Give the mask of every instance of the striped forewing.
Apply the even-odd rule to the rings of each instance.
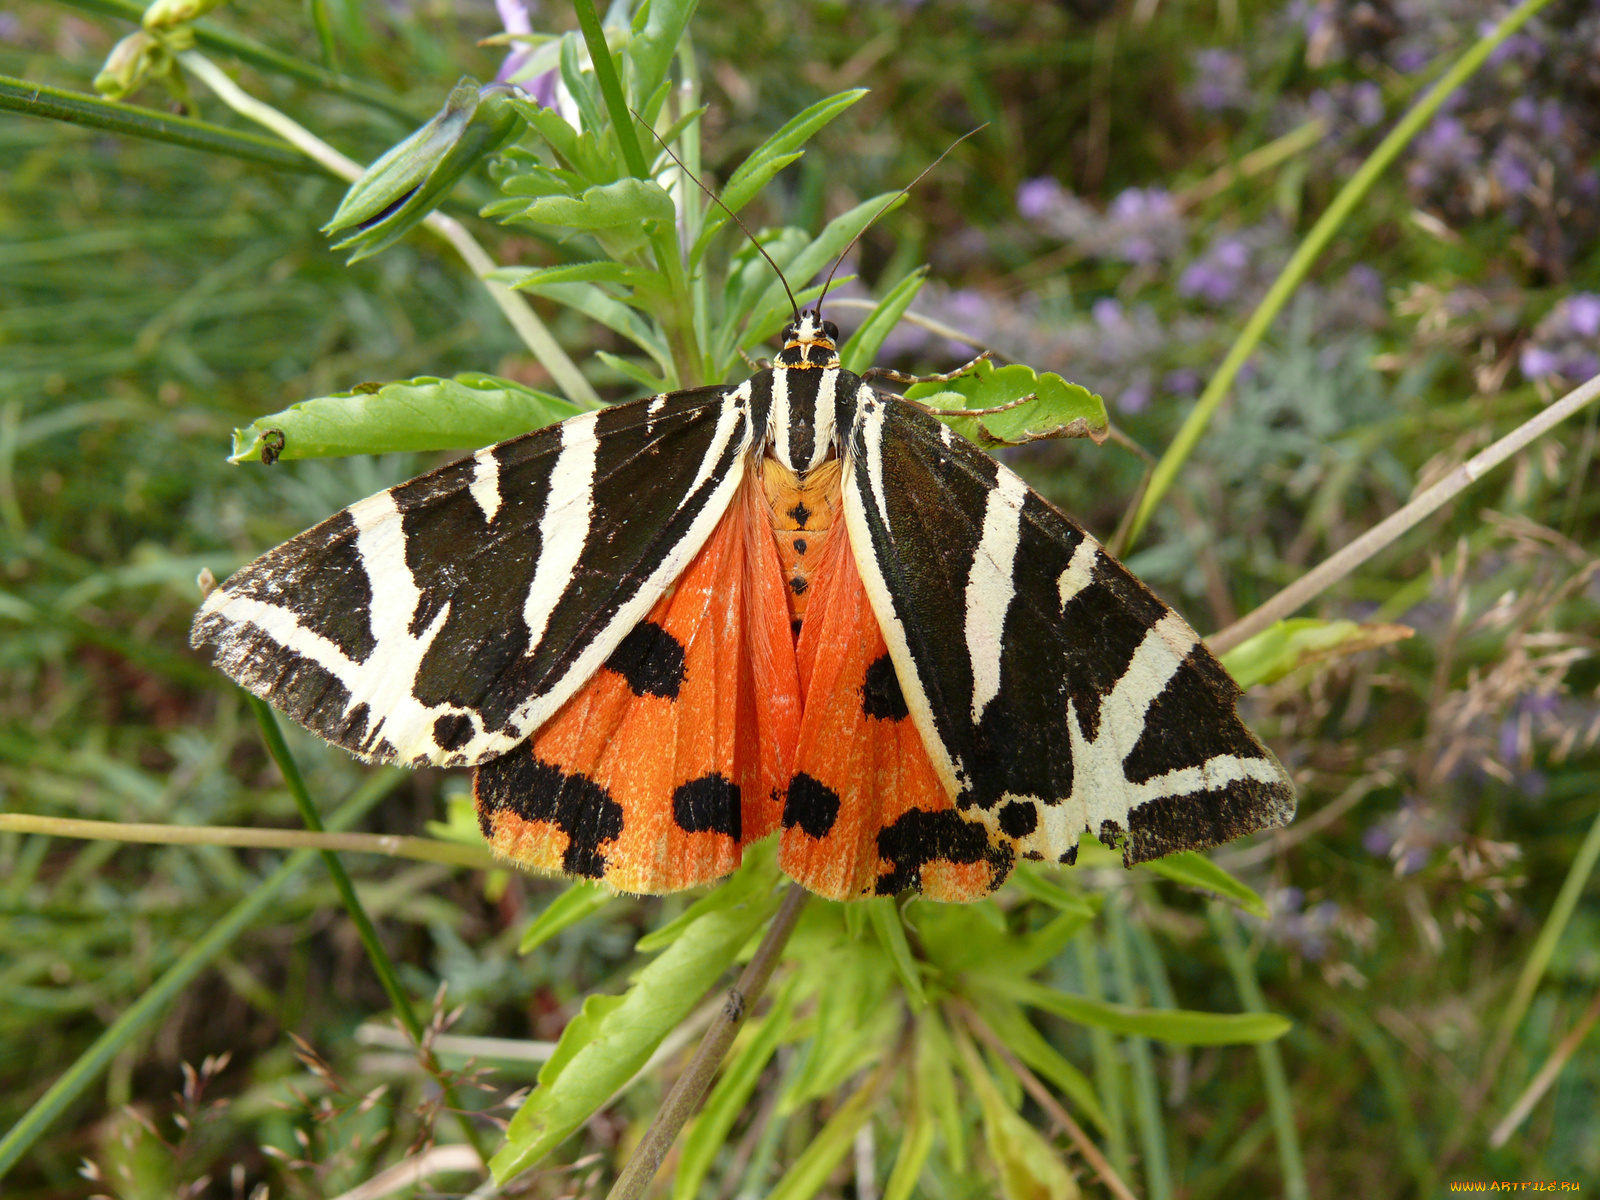
[[[503,754],[543,723],[602,663],[678,576],[709,535],[740,483],[753,434],[749,384],[677,392],[604,409],[507,441],[361,501],[241,569],[209,597],[194,621],[193,644],[215,646],[217,667],[322,736],[370,760],[466,766]]]
[[[999,463],[911,404],[863,388],[858,398],[844,498],[852,548],[911,710],[933,759],[963,813],[1026,857],[1072,862],[1084,830],[1110,841],[1125,835],[1124,858],[1130,864],[1181,850],[1207,847],[1291,818],[1294,792],[1281,767],[1236,715],[1237,686],[1189,627],[1083,531]]]

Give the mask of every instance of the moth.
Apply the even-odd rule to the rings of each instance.
[[[662,893],[716,880],[737,866],[744,846],[778,832],[780,867],[812,892],[839,899],[916,890],[937,901],[974,901],[998,888],[1019,858],[1073,864],[1082,832],[1122,846],[1126,865],[1219,843],[1292,818],[1295,792],[1281,765],[1236,716],[1237,686],[1185,622],[1020,477],[912,402],[840,367],[837,330],[818,309],[796,312],[776,361],[737,385],[693,388],[612,406],[500,443],[359,502],[242,568],[206,599],[193,624],[192,644],[213,647],[218,668],[322,737],[371,762],[473,767],[480,827],[497,854],[517,864],[601,880],[623,892]]]

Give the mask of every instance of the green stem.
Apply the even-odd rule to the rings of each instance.
[[[648,179],[650,175],[621,86],[599,16],[591,0],[574,0],[574,6],[604,100],[630,173],[636,178]]]
[[[118,134],[171,143],[191,149],[226,155],[285,170],[314,173],[323,169],[278,140],[232,130],[193,118],[176,116],[133,105],[106,100],[99,97],[0,75],[0,109],[106,130]]]
[[[1277,1144],[1281,1169],[1284,1179],[1284,1193],[1288,1200],[1309,1200],[1310,1194],[1295,1122],[1292,1099],[1283,1062],[1275,1041],[1259,1042],[1255,1047],[1262,1072],[1268,1107]],[[1216,932],[1245,1012],[1268,1012],[1253,965],[1241,941],[1231,910],[1221,901],[1210,901],[1208,908],[1209,917]]]
[[[335,92],[395,116],[408,126],[415,124],[420,117],[383,90],[345,78],[305,60],[278,53],[252,40],[218,27],[205,19],[190,24],[198,44],[212,50],[228,54],[259,69],[294,78],[327,91]],[[141,23],[145,6],[132,0],[59,0],[64,4],[90,13],[127,20],[137,25]]]
[[[466,1138],[485,1164],[490,1158],[475,1126],[466,1117],[452,1085],[446,1082],[426,1039],[425,1030],[397,976],[393,966],[338,854],[324,849],[320,853],[390,1003],[419,1051],[423,1067],[439,1080],[446,1106],[459,1115]],[[282,774],[307,828],[321,833],[325,829],[301,773],[288,748],[271,707],[257,696],[243,693],[261,728],[264,742]]]
[[[1095,1080],[1102,1110],[1105,1114],[1106,1154],[1117,1174],[1129,1174],[1129,1157],[1124,1113],[1122,1073],[1111,1032],[1101,1026],[1088,1026],[1095,1071]],[[1083,993],[1096,1001],[1104,998],[1098,959],[1098,945],[1090,930],[1086,929],[1077,935],[1075,942]]]
[[[1254,352],[1266,331],[1343,223],[1381,175],[1440,108],[1448,97],[1482,65],[1493,51],[1551,0],[1525,0],[1472,46],[1406,114],[1342,188],[1302,242],[1250,318],[1197,403],[1157,465],[1136,512],[1128,540],[1130,546],[1142,532],[1154,510],[1202,436],[1246,360]]]
[[[1152,1200],[1171,1200],[1172,1183],[1159,1090],[1150,1042],[1144,1037],[1130,1036],[1124,1039],[1129,1055],[1133,1088],[1134,1114],[1143,1154],[1142,1166],[1147,1196]],[[1132,1006],[1144,1006],[1135,981],[1133,956],[1123,898],[1113,896],[1106,909],[1110,948],[1118,992],[1123,1003]]]
[[[62,1113],[169,1003],[267,911],[284,887],[309,864],[315,852],[303,849],[288,856],[282,864],[196,941],[164,974],[113,1022],[0,1140],[0,1179],[5,1175]],[[357,821],[401,779],[399,771],[382,771],[368,778],[328,821],[331,829],[344,829]]]

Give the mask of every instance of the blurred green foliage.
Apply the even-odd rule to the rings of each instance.
[[[1600,987],[1592,946],[1600,916],[1579,848],[1596,815],[1597,470],[1592,412],[1320,601],[1326,617],[1412,625],[1411,641],[1335,660],[1332,643],[1377,644],[1345,624],[1278,630],[1297,663],[1254,661],[1249,713],[1302,783],[1301,824],[1203,859],[1126,872],[1089,846],[1076,871],[1026,872],[983,905],[810,904],[770,992],[677,1153],[672,1196],[1064,1196],[1101,1187],[979,1028],[1052,1089],[1139,1195],[1425,1194],[1447,1179],[1600,1177],[1600,1053],[1580,1046],[1520,1131],[1497,1149],[1485,1137]],[[432,464],[435,441],[397,439],[383,456],[228,466],[227,434],[314,397],[302,417],[443,397],[553,420],[564,401],[479,283],[420,232],[348,267],[322,237],[342,187],[319,176],[7,112],[0,121],[0,800],[6,811],[193,824],[296,824],[296,811],[239,699],[184,646],[198,570],[226,571],[339,507]],[[1122,433],[1159,453],[1274,271],[1427,73],[1478,36],[1471,5],[1418,14],[1367,4],[1009,2],[705,3],[687,26],[693,57],[673,61],[678,5],[662,3],[620,82],[650,102],[690,64],[704,105],[690,165],[726,189],[798,288],[893,194],[973,124],[989,122],[861,242],[842,301],[900,303],[967,338],[869,320],[855,345],[902,366],[948,368],[979,344],[1103,394]],[[1257,356],[1129,562],[1203,628],[1226,624],[1544,402],[1580,369],[1600,250],[1582,201],[1596,165],[1592,15],[1575,0],[1553,7],[1484,72],[1359,208]],[[437,1079],[387,1036],[386,1000],[327,879],[314,865],[282,879],[266,912],[116,1053],[6,1178],[9,1195],[335,1195],[455,1124],[439,1111]],[[530,1195],[601,1195],[687,1052],[703,995],[771,907],[771,867],[756,855],[736,882],[699,897],[607,900],[553,881],[352,857],[349,868],[423,1021],[435,994],[436,1049],[458,1091],[491,1115],[537,1072],[541,1085],[510,1131]],[[495,212],[472,228],[609,400],[736,373],[788,310],[766,267],[694,192],[694,250],[725,283],[717,296],[672,273],[673,230],[609,220],[620,183],[632,218],[660,201],[618,164],[656,151],[636,119],[621,125],[574,38],[539,44],[594,136],[586,147],[530,105],[524,113],[562,161],[538,158],[532,137],[451,192],[450,213]],[[215,847],[149,847],[0,834],[0,1129],[10,1128],[95,1039],[276,872],[285,856]],[[310,1],[304,11],[229,3],[196,26],[197,42],[246,88],[362,162],[375,160],[438,109],[461,73],[491,79],[506,52],[492,7]],[[0,14],[0,74],[86,93],[138,7],[26,3]],[[1073,441],[1007,451],[1032,481],[1107,536],[1133,499],[1145,462],[1124,447]],[[410,834],[462,804],[459,775],[407,774],[364,827]],[[324,809],[374,794],[346,756],[291,733],[292,747]],[[195,86],[196,115],[242,134],[257,132]],[[574,31],[569,9],[535,10],[539,33]],[[1220,890],[1255,915],[1236,920],[1193,888]],[[132,99],[159,111],[170,102],[153,78]]]

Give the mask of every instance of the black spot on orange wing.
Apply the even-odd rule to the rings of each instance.
[[[587,776],[564,772],[557,766],[534,758],[530,743],[524,743],[509,753],[478,768],[475,787],[478,809],[486,837],[496,844],[522,833],[538,837],[540,832],[506,828],[502,814],[509,814],[527,826],[547,825],[565,835],[567,844],[561,854],[560,868],[570,874],[600,879],[605,873],[606,858],[601,846],[623,833],[624,811],[605,788]]]
[[[790,783],[787,792],[782,821],[784,828],[798,828],[813,838],[820,839],[827,836],[837,820],[841,803],[839,794],[806,773],[797,773]]]
[[[672,796],[673,817],[678,827],[687,833],[710,832],[720,833],[737,841],[741,839],[741,794],[739,786],[720,773],[712,773],[680,785]]]
[[[992,846],[983,826],[963,820],[955,810],[929,811],[912,808],[878,833],[879,856],[891,867],[878,876],[876,890],[878,895],[893,895],[908,888],[925,889],[923,871],[931,864],[951,864],[957,866],[982,866],[988,870],[989,886],[980,895],[997,888],[1010,872],[1014,860],[1010,849]]]
[[[656,623],[646,620],[634,627],[605,662],[606,668],[622,675],[635,695],[676,699],[684,680],[685,666],[685,649],[682,643]]]
[[[889,655],[884,652],[867,667],[862,688],[862,710],[868,716],[882,720],[897,721],[907,718],[909,713],[899,681]]]

